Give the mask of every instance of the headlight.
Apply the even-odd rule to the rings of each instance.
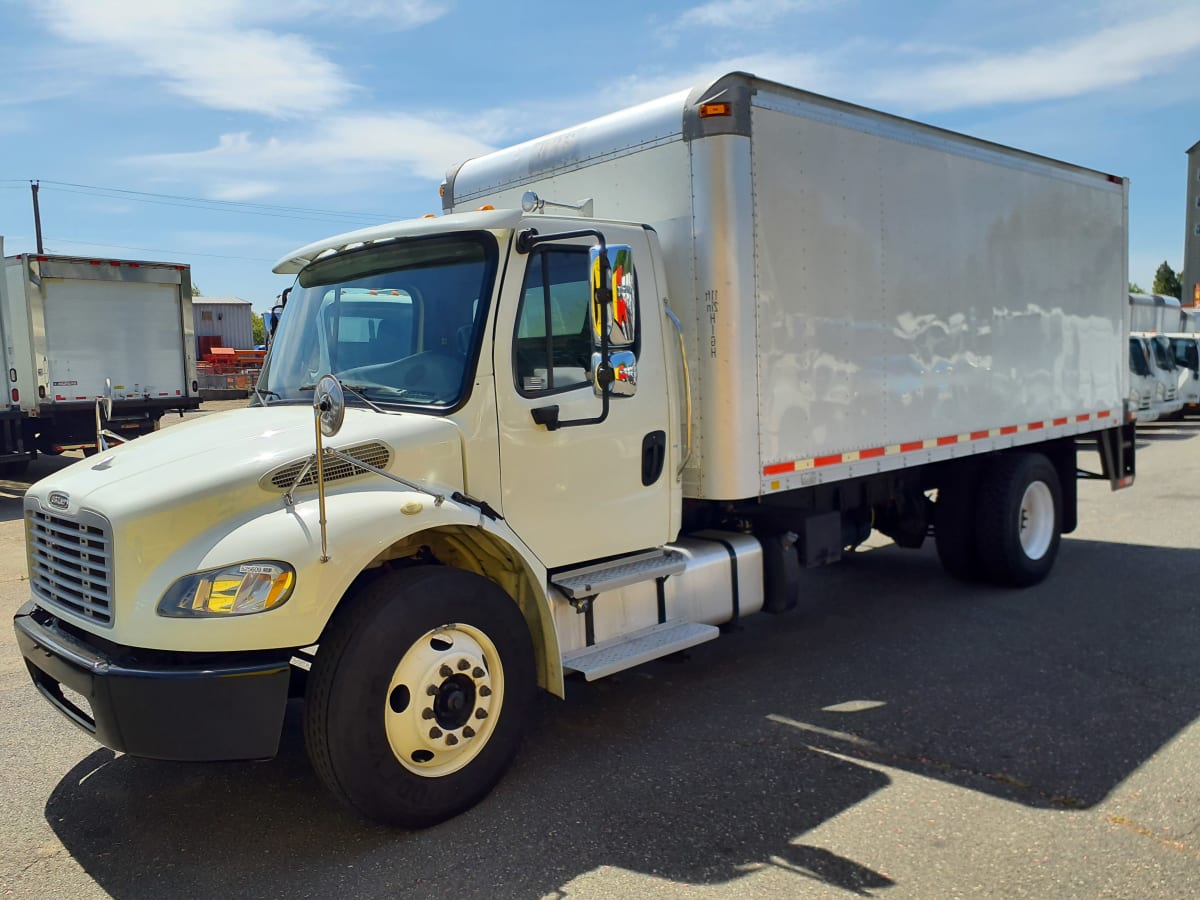
[[[1164,399],[1166,394],[1164,385],[1160,383],[1156,385],[1156,394],[1155,392],[1156,399],[1160,401]]]
[[[252,561],[188,575],[178,580],[165,592],[157,607],[158,615],[173,617],[209,617],[246,615],[274,609],[285,603],[291,594],[295,583],[295,570],[288,564],[276,561]]]

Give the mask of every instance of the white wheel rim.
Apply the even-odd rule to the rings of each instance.
[[[1054,532],[1055,513],[1053,499],[1050,489],[1044,482],[1036,481],[1027,486],[1022,498],[1020,509],[1019,532],[1020,542],[1025,555],[1032,560],[1039,560],[1046,554],[1052,541]]]
[[[483,749],[493,732],[502,706],[504,682],[498,651],[488,635],[466,624],[450,624],[431,630],[411,645],[393,672],[384,701],[384,718],[387,737],[395,758],[409,771],[424,777],[442,777],[467,766]]]

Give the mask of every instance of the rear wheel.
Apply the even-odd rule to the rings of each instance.
[[[305,717],[306,746],[315,769],[326,786],[361,815],[384,824],[413,828],[433,825],[475,805],[496,785],[516,753],[535,693],[535,671],[530,633],[515,603],[496,585],[479,576],[450,568],[423,566],[385,575],[346,600],[322,640],[309,676]]]
[[[1053,566],[1060,542],[1062,515],[1062,492],[1056,469],[1046,457],[1036,453],[1011,453],[996,460],[983,476],[979,492],[976,524],[978,554],[988,579],[997,585],[1019,587],[1033,585],[1044,579]]]

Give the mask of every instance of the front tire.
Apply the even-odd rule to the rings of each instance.
[[[991,582],[1000,586],[1025,587],[1042,582],[1053,566],[1060,542],[1062,515],[1062,492],[1057,472],[1053,464],[1042,454],[1017,452],[1001,456],[984,473],[977,500],[977,549],[984,571]]]
[[[535,696],[536,679],[531,636],[517,605],[495,584],[469,572],[437,566],[419,566],[381,576],[345,600],[321,641],[308,681],[305,716],[305,743],[316,773],[332,792],[362,816],[382,824],[410,828],[428,827],[477,804],[497,784],[515,755]]]

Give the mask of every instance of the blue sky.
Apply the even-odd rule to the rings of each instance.
[[[1130,277],[1148,289],[1160,261],[1182,266],[1187,148],[1200,139],[1200,4],[1195,0],[1099,0],[1087,3],[1052,0],[712,0],[708,2],[469,2],[465,0],[291,0],[0,0],[0,228],[7,255],[35,249],[28,180],[40,179],[43,232],[48,252],[188,262],[205,295],[249,298],[262,311],[290,280],[270,273],[273,262],[298,245],[358,227],[440,211],[437,189],[448,166],[463,159],[690,86],[725,71],[739,70],[1130,178]]]

